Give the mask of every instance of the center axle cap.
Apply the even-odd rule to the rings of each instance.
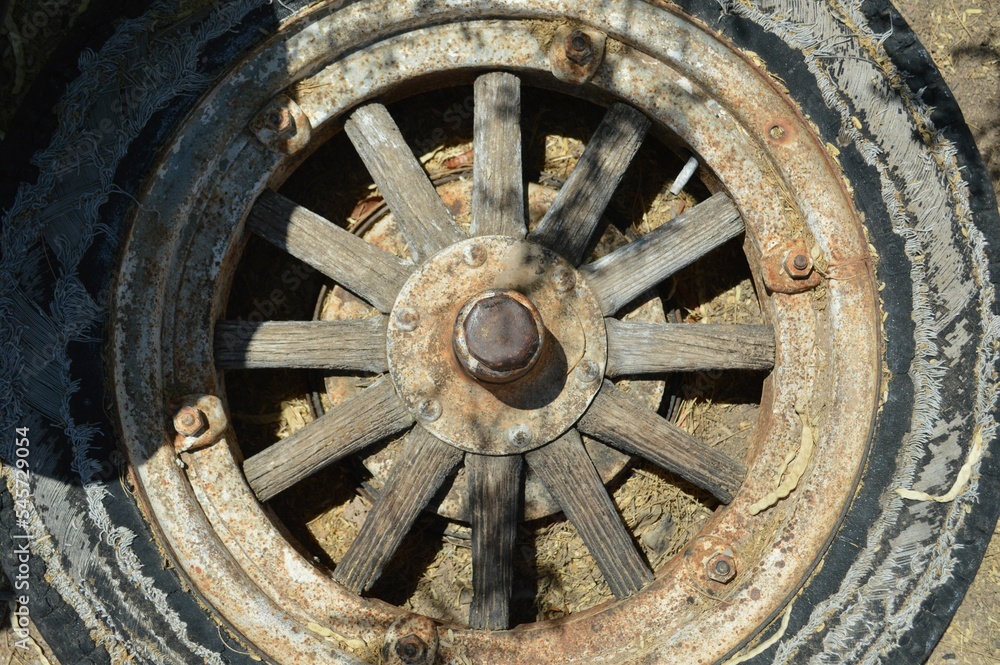
[[[504,383],[516,380],[530,371],[542,353],[544,338],[544,327],[540,314],[532,302],[519,292],[506,289],[489,289],[476,295],[465,304],[457,316],[454,328],[453,345],[458,361],[473,378],[490,383]]]

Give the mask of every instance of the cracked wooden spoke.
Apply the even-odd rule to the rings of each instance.
[[[383,376],[357,396],[335,407],[314,422],[248,459],[244,464],[244,472],[251,487],[260,501],[265,501],[327,465],[409,427],[414,422],[407,408],[397,395],[391,381]]]
[[[516,76],[501,71],[478,76],[474,86],[474,184],[472,202],[473,218],[470,235],[502,235],[522,237],[526,234],[522,164],[520,118],[520,81]]]
[[[600,302],[605,315],[611,315],[642,293],[693,262],[721,244],[743,232],[744,226],[738,211],[727,195],[719,193],[629,244],[616,250],[581,269]]]
[[[627,322],[614,319],[606,319],[608,339],[608,358],[606,374],[610,376],[637,375],[653,373],[718,369],[737,369],[770,370],[774,365],[775,344],[772,327],[767,325],[684,324]]]
[[[384,315],[362,319],[327,321],[283,321],[258,323],[237,321],[222,321],[216,325],[214,349],[216,365],[222,369],[299,368],[334,369],[382,373],[387,371],[386,340],[387,319]]]
[[[642,457],[706,490],[724,503],[729,503],[745,476],[746,470],[743,465],[705,444],[655,413],[638,405],[616,388],[610,381],[606,381],[587,412],[578,423],[578,430],[626,452]]]
[[[358,534],[334,572],[334,579],[358,594],[371,588],[402,542],[420,513],[462,459],[462,452],[438,439],[418,425],[409,434],[406,442],[393,464],[380,496],[368,514]]]
[[[470,612],[470,626],[477,629],[501,630],[509,627],[515,545],[521,497],[521,474],[522,458],[518,456],[493,456],[469,454],[465,457],[471,506],[473,576],[473,597]]]
[[[571,430],[559,439],[526,455],[528,464],[555,498],[569,519],[577,529],[588,549],[594,557],[612,592],[619,599],[632,595],[653,580],[653,574],[629,533],[607,491],[585,448],[578,432]]]
[[[631,107],[616,103],[608,111],[555,200],[537,227],[530,235],[531,239],[547,246],[576,265],[584,259],[585,252],[607,206],[641,144],[650,124],[649,118]]]
[[[272,191],[265,189],[251,211],[247,223],[249,229],[269,242],[322,272],[348,290],[369,302],[385,314],[389,312],[402,286],[413,270],[414,266],[374,246],[315,213]]]
[[[385,107],[377,103],[371,103],[356,109],[345,124],[345,130],[394,216],[409,245],[415,261],[423,261],[442,249],[467,237],[464,231],[457,225],[419,162],[405,142],[396,124]]]

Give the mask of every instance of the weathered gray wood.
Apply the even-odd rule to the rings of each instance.
[[[629,533],[590,458],[577,431],[571,430],[559,439],[526,455],[526,460],[562,508],[569,520],[574,524],[602,572],[612,592],[619,599],[632,595],[653,580],[653,574]]]
[[[354,370],[379,373],[387,372],[386,343],[387,317],[378,316],[362,319],[327,321],[283,321],[258,323],[237,321],[221,321],[216,326],[214,348],[216,365],[223,369],[288,368],[308,368]]]
[[[681,324],[630,322],[607,318],[608,358],[606,373],[610,376],[635,375],[665,372],[719,369],[748,369],[765,370],[773,367],[775,351],[774,333],[770,325]]]
[[[462,459],[462,451],[439,440],[418,424],[409,434],[405,445],[393,464],[381,493],[365,520],[359,533],[334,571],[333,578],[356,593],[367,591],[378,578],[384,568],[398,548],[419,514]]]
[[[413,424],[412,417],[388,378],[383,376],[357,396],[335,407],[317,420],[245,461],[244,472],[251,487],[260,501],[266,501],[318,470],[365,447],[403,430]]]
[[[522,458],[518,456],[492,456],[467,454],[465,460],[468,477],[471,511],[473,575],[473,597],[470,612],[470,627],[478,629],[501,630],[509,627],[515,545],[521,497],[521,474]]]
[[[551,206],[529,237],[559,253],[574,264],[581,262],[593,234],[606,208],[640,146],[650,125],[649,119],[640,112],[629,106],[616,103],[610,108]]]
[[[596,294],[606,315],[611,315],[642,293],[693,262],[721,244],[743,232],[744,225],[736,207],[725,193],[718,193],[695,207],[627,245],[581,268],[591,288]]]
[[[724,503],[729,503],[745,476],[746,470],[743,465],[705,444],[655,413],[637,404],[620,391],[610,381],[606,381],[590,407],[578,424],[580,431],[626,452],[642,457],[706,490]]]
[[[414,266],[380,249],[281,195],[266,189],[251,210],[247,223],[249,229],[269,242],[322,272],[348,290],[369,302],[385,314],[389,312],[402,286],[414,270]]]
[[[471,236],[505,235],[522,238],[526,233],[522,163],[520,117],[520,80],[512,74],[503,72],[494,72],[479,76],[474,83],[474,162]]]
[[[464,231],[457,225],[419,162],[405,142],[396,124],[385,107],[378,103],[370,103],[357,109],[345,123],[345,130],[394,216],[409,245],[415,261],[423,261],[438,251],[467,237]]]

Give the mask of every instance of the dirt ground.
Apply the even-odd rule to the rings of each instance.
[[[1000,51],[1000,0],[896,0],[896,4],[915,30],[938,64],[962,107],[992,176],[995,187],[1000,194]],[[928,662],[933,665],[994,665],[1000,661],[1000,537],[995,534],[981,569],[949,629]],[[0,634],[0,665],[37,665],[55,662],[40,636],[33,630],[28,650],[14,648],[15,637],[8,624],[10,619],[3,618]],[[0,50],[6,47],[0,34]]]

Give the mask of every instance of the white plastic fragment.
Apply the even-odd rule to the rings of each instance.
[[[698,167],[698,160],[692,155],[688,160],[674,181],[669,190],[672,195],[678,195],[688,183]]]
[[[935,496],[919,491],[897,488],[895,492],[905,499],[920,501],[930,501],[942,503],[953,501],[965,488],[971,477],[972,468],[979,462],[983,454],[983,439],[981,431],[977,428],[973,436],[972,445],[967,460],[961,468],[952,487],[946,494]]]

